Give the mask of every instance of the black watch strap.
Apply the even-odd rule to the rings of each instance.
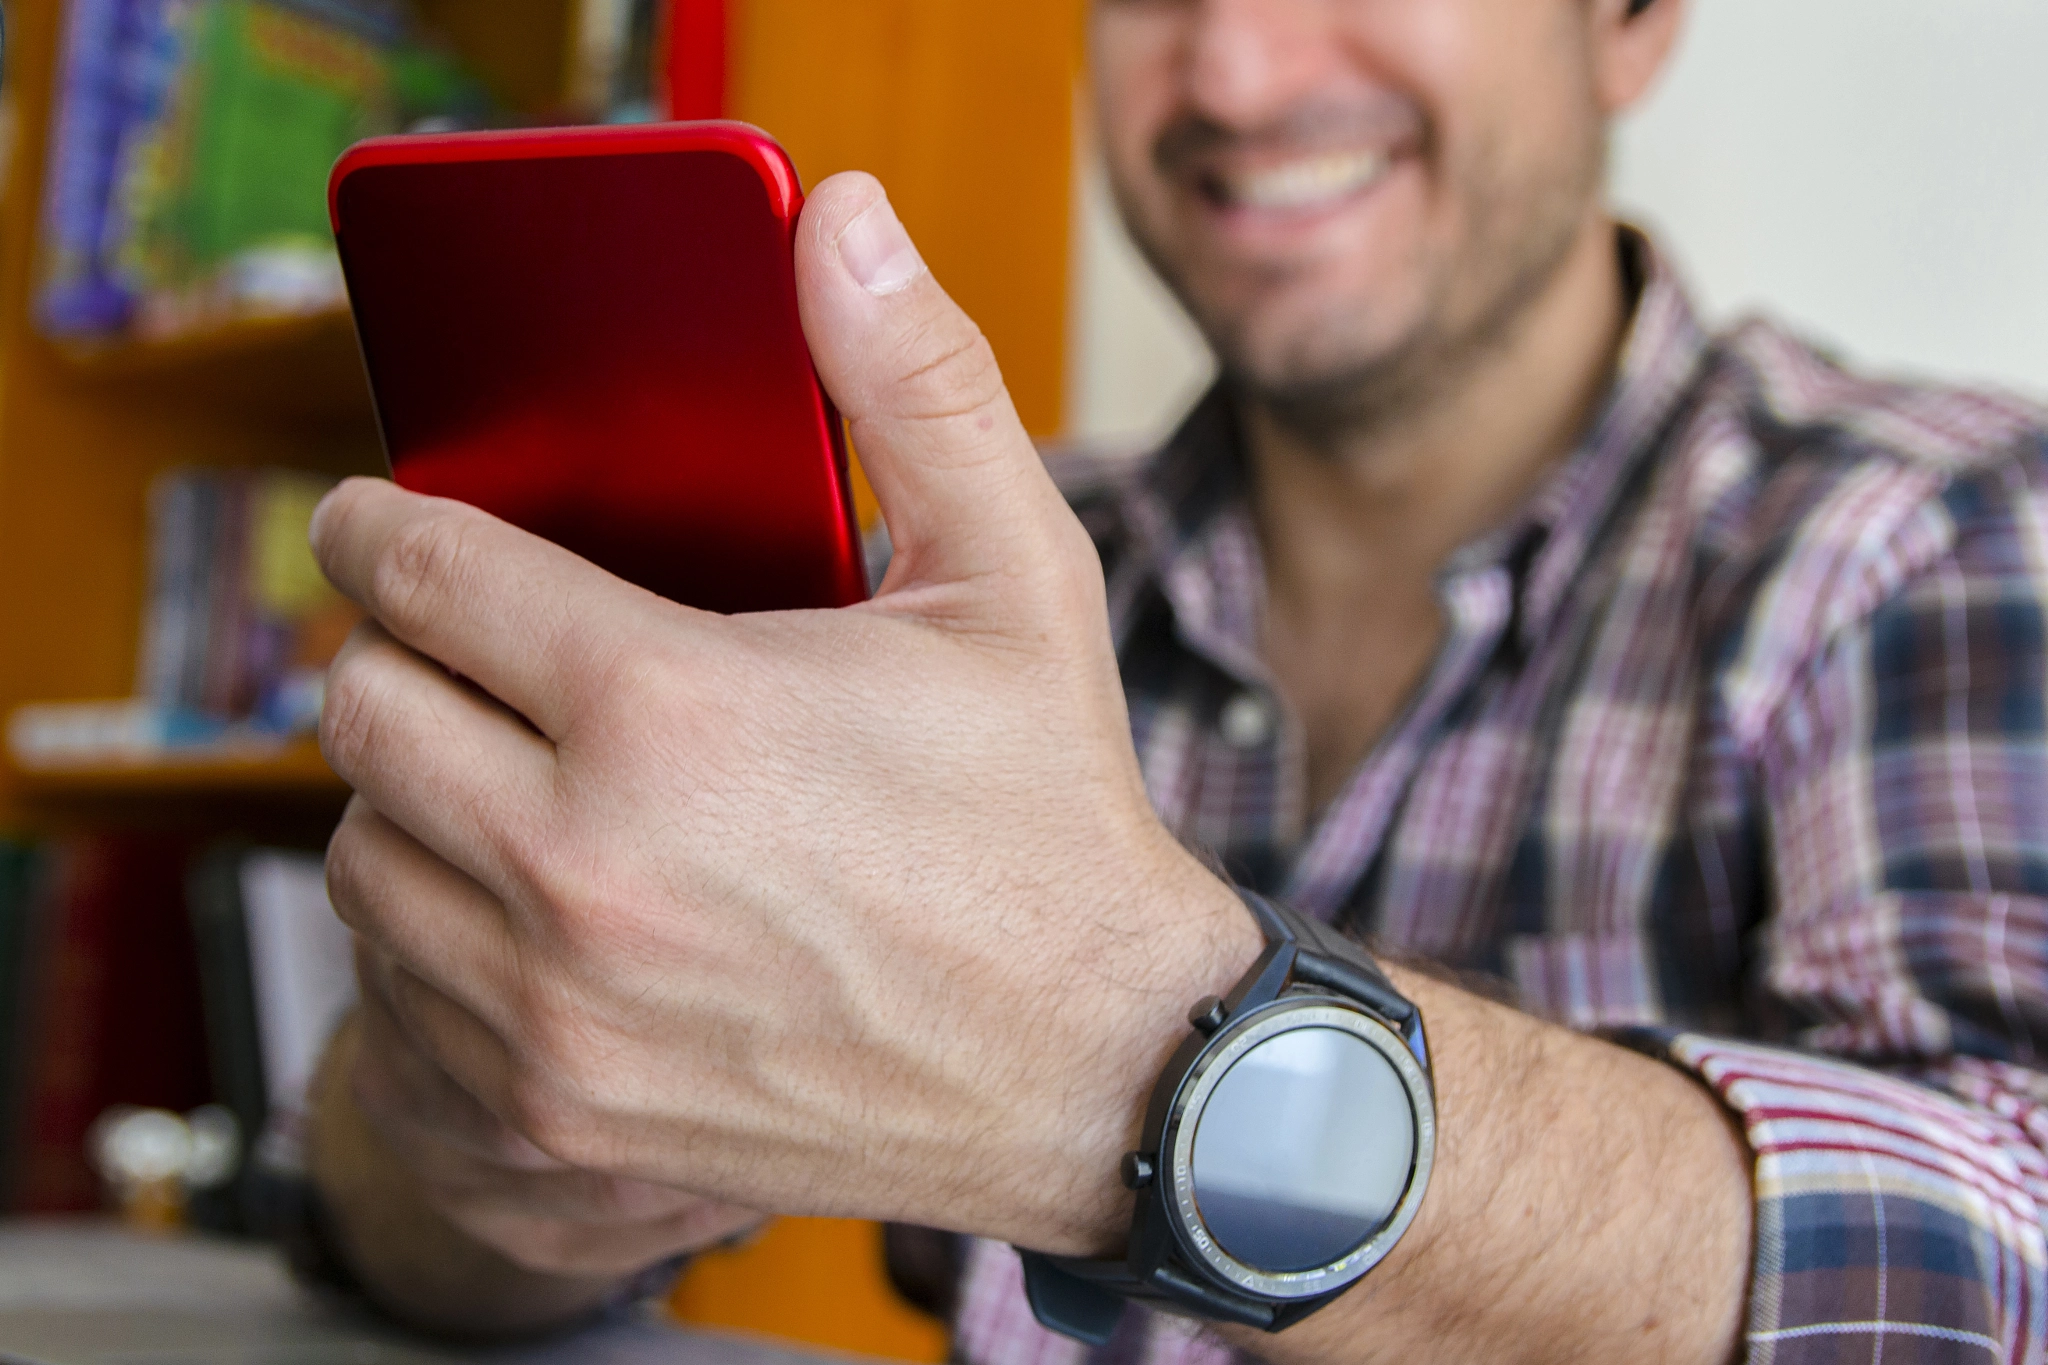
[[[1022,1251],[1026,1289],[1036,1318],[1047,1328],[1096,1346],[1108,1344],[1129,1301],[1152,1301],[1168,1309],[1276,1332],[1314,1311],[1322,1301],[1282,1306],[1241,1295],[1187,1274],[1168,1262],[1141,1276],[1125,1260],[1089,1260]],[[1266,950],[1225,1003],[1233,1011],[1247,999],[1272,999],[1294,985],[1319,988],[1353,1000],[1384,1018],[1397,1032],[1420,1039],[1415,1007],[1399,993],[1362,947],[1341,932],[1239,887],[1237,892],[1266,935]]]
[[[1241,888],[1238,893],[1266,933],[1269,953],[1276,945],[1291,942],[1296,946],[1290,974],[1293,982],[1330,990],[1366,1005],[1398,1028],[1407,1024],[1416,1010],[1358,943],[1338,930]]]

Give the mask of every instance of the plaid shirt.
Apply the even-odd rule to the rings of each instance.
[[[1628,237],[1640,303],[1614,388],[1583,445],[1514,522],[1458,553],[1438,580],[1448,637],[1425,683],[1327,810],[1308,808],[1304,735],[1259,658],[1262,570],[1229,403],[1212,394],[1159,456],[1134,474],[1056,461],[1101,549],[1138,754],[1157,811],[1188,843],[1212,850],[1243,883],[1400,950],[1499,978],[1525,1009],[1580,1029],[1645,1033],[1740,1115],[1755,1155],[1755,1252],[1747,1337],[1752,1362],[2041,1360],[2048,1337],[2048,1074],[2035,1054],[2048,1014],[2048,417],[2011,399],[1859,380],[1768,325],[1710,337],[1669,269]],[[972,1245],[958,1313],[958,1351],[975,1365],[1082,1365],[1090,1353],[1032,1323],[1012,1250]],[[1181,1321],[1132,1311],[1097,1365],[1228,1365],[1230,1350]]]

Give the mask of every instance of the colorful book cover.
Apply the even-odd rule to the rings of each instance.
[[[207,715],[223,717],[246,716],[254,704],[247,685],[244,653],[248,635],[248,591],[250,480],[247,475],[231,474],[214,480],[218,502],[206,593],[207,646],[202,665],[204,682],[194,708]]]
[[[189,472],[177,471],[160,476],[150,489],[148,514],[149,572],[143,633],[138,662],[137,696],[167,709],[181,705],[187,658],[194,629],[192,614],[200,565],[198,489]]]
[[[326,214],[326,178],[336,158],[354,141],[399,127],[389,63],[379,45],[348,29],[293,8],[255,0],[212,0],[198,16],[190,39],[190,59],[152,160],[158,169],[132,207],[134,225],[122,266],[149,291],[142,323],[146,332],[178,331],[240,311],[294,311],[339,304],[343,295]]]
[[[102,250],[109,273],[131,301],[139,299],[149,282],[136,276],[130,246],[139,216],[161,197],[163,186],[175,180],[180,169],[171,163],[176,141],[172,134],[177,98],[189,60],[191,41],[198,20],[211,0],[130,0],[137,6],[129,37],[119,61],[125,113],[104,220]]]
[[[312,512],[333,482],[319,475],[278,469],[258,471],[181,470],[162,475],[151,492],[150,574],[138,668],[138,695],[166,713],[225,722],[251,721],[274,733],[300,733],[317,718],[320,675],[358,615],[325,581],[307,543]]]
[[[47,334],[72,338],[105,337],[128,330],[163,336],[220,324],[237,316],[303,312],[342,306],[345,292],[326,219],[325,184],[333,161],[353,141],[431,120],[446,126],[475,126],[490,120],[492,102],[449,55],[410,36],[397,0],[76,0],[70,4],[46,191],[38,317]]]
[[[331,480],[294,471],[270,470],[257,475],[251,491],[247,584],[249,599],[245,644],[246,692],[259,719],[281,730],[301,729],[308,717],[293,717],[291,704],[279,695],[297,672],[322,670],[330,657],[313,638],[313,623],[347,606],[323,576],[307,544],[313,511],[332,485]]]
[[[211,634],[214,622],[212,594],[217,578],[213,568],[220,538],[223,509],[222,477],[214,473],[188,473],[193,501],[193,553],[190,576],[185,582],[187,625],[180,662],[179,682],[173,705],[174,709],[197,712],[204,709],[207,663],[212,647]]]
[[[71,0],[68,13],[56,95],[43,211],[41,281],[37,312],[41,327],[52,336],[69,337],[116,331],[126,323],[132,301],[112,279],[105,254],[107,209],[124,125],[120,64],[123,38],[136,5],[135,0]]]

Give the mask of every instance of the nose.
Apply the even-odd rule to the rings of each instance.
[[[1273,123],[1304,100],[1341,60],[1341,45],[1332,26],[1330,0],[1195,0],[1186,67],[1189,100],[1201,114],[1223,127],[1254,129]]]

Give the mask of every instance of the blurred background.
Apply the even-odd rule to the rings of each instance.
[[[969,6],[954,0],[8,0],[7,82],[0,120],[0,798],[0,1216],[107,1213],[154,1227],[262,1237],[295,1173],[309,1068],[352,991],[317,856],[347,796],[310,741],[322,669],[354,618],[322,585],[303,544],[310,507],[337,476],[380,469],[381,455],[325,216],[326,171],[346,144],[374,133],[728,114],[762,124],[786,143],[808,182],[849,167],[879,173],[939,276],[991,335],[1027,423],[1039,437],[1140,450],[1171,425],[1211,372],[1204,347],[1120,234],[1089,142],[1080,0]],[[1616,138],[1616,197],[1670,248],[1716,320],[1764,309],[1876,369],[1984,381],[2048,396],[2047,158],[2048,88],[2032,71],[2048,42],[2040,0],[1701,0],[1674,74]],[[750,1247],[699,1259],[670,1304],[678,1317],[906,1360],[942,1360],[946,1334],[887,1285],[874,1225],[787,1219]]]
[[[2032,70],[2048,47],[2048,8],[2033,0],[1959,0],[1938,7],[1900,0],[1696,0],[1675,68],[1642,109],[1623,123],[1615,144],[1615,198],[1630,219],[1655,230],[1717,322],[1764,310],[1875,370],[1990,383],[2048,399],[2048,255],[2039,226],[2048,220],[2048,86]],[[1076,431],[1109,440],[1154,436],[1206,380],[1210,365],[1198,338],[1124,243],[1098,179],[1083,177],[1083,239],[1069,414]]]

